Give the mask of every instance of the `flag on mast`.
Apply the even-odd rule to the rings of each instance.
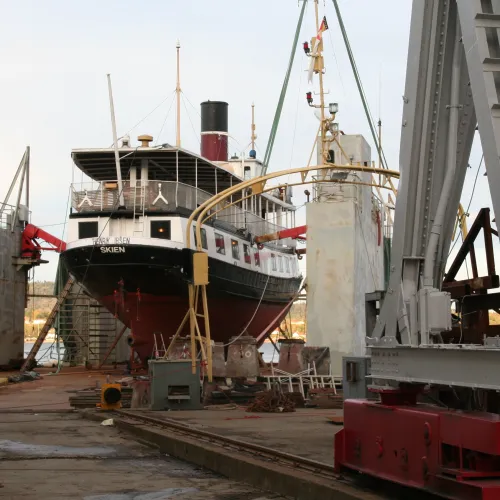
[[[318,48],[320,47],[322,40],[322,33],[328,29],[328,25],[325,15],[323,18],[317,34],[315,38],[313,38],[312,43],[311,54],[310,59],[311,57],[310,64],[308,74],[308,82],[312,84],[312,80],[316,61],[316,57],[320,54],[318,54]]]

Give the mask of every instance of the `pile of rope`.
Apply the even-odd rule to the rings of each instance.
[[[285,394],[277,391],[269,390],[258,394],[257,395],[253,403],[249,405],[246,411],[249,412],[264,412],[268,413],[289,412],[295,412],[295,404],[293,400]]]

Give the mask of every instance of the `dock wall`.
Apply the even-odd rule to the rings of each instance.
[[[17,269],[13,262],[13,257],[19,256],[20,250],[22,228],[19,222],[12,233],[11,229],[11,219],[10,210],[6,209],[0,216],[0,366],[9,364],[13,361],[22,360],[24,355],[24,315],[26,295],[26,271]]]

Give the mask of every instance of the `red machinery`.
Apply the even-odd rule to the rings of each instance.
[[[498,415],[481,412],[460,412],[428,405],[416,404],[417,391],[410,389],[397,392],[389,390],[381,392],[381,402],[362,400],[346,400],[344,406],[344,427],[335,437],[335,459],[337,470],[350,469],[404,485],[431,491],[447,498],[493,500],[500,498],[500,420]]]
[[[266,242],[284,239],[289,238],[304,241],[306,240],[307,225],[297,227],[281,230],[274,233],[271,233],[255,237],[255,242],[260,247],[258,248],[263,248],[263,243]],[[302,255],[306,254],[306,247],[301,249],[296,249],[296,253],[299,259],[302,259]]]
[[[43,230],[31,224],[27,224],[22,234],[21,251],[21,259],[29,259],[35,261],[40,261],[41,257],[41,251],[43,250],[54,251],[58,253],[65,251],[66,247],[66,243]],[[38,240],[42,240],[51,246],[42,246]]]
[[[255,243],[260,244],[267,242],[272,241],[289,238],[302,240],[306,239],[305,233],[307,232],[307,226],[306,225],[300,226],[294,228],[284,229],[276,232],[255,237]]]

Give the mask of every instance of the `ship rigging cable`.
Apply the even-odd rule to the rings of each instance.
[[[127,135],[136,128],[142,123],[158,109],[176,92],[174,91],[173,91],[166,97],[150,112],[130,129],[123,135]],[[120,137],[123,138],[123,137],[124,136]]]
[[[156,141],[155,146],[159,144],[158,143],[160,139],[160,137],[165,125],[171,109],[174,101],[174,92],[172,92],[171,97],[172,95],[172,99],[168,108],[167,113],[163,122],[160,130],[157,136],[157,140]]]
[[[254,313],[239,335],[231,341],[228,343],[223,345],[223,347],[226,347],[230,345],[236,341],[245,333],[255,317],[259,309],[269,282],[270,274],[268,274],[267,280],[260,299],[258,303]]]
[[[297,47],[298,39],[300,33],[307,2],[304,0],[297,25],[287,70],[275,114],[263,161],[262,175],[266,174],[272,152],[284,101],[286,94],[295,55]]]
[[[467,208],[464,213],[463,217],[467,217],[468,216],[471,205],[475,191],[479,173],[480,170],[484,160],[484,154],[483,154],[477,169],[474,182],[473,187]],[[458,237],[457,237],[450,250],[448,256],[448,258],[451,254],[458,241]],[[462,240],[463,242],[463,237]]]
[[[265,286],[262,293],[261,297],[254,313],[246,325],[238,336],[228,343],[223,345],[224,348],[232,344],[236,341],[245,333],[255,317],[259,309],[263,299],[269,281],[270,275],[268,275]],[[302,291],[304,287],[306,277],[303,277],[301,284],[295,298],[299,296]]]
[[[181,96],[184,107],[186,112],[186,116],[188,117],[189,122],[190,122],[193,133],[194,134],[199,145],[201,148],[201,144],[200,135],[196,133],[196,131],[193,123],[190,117],[190,115],[188,109],[186,105],[186,101],[182,92],[181,95]]]
[[[353,53],[350,44],[347,33],[339,7],[337,0],[332,0],[335,9],[342,34],[354,76],[368,122],[374,143],[375,143],[377,151],[381,150],[382,163],[382,167],[388,169],[388,165],[383,148],[380,146],[375,129],[374,121],[370,111],[366,96],[357,67]]]

